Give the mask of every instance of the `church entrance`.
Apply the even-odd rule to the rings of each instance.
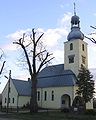
[[[65,94],[61,96],[61,109],[68,108],[69,109],[70,108],[71,100],[69,95]]]

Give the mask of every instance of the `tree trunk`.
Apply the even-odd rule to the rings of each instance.
[[[30,105],[30,111],[31,113],[36,112],[34,113],[38,112],[37,98],[37,79],[35,75],[34,74],[31,78],[32,82],[31,94]]]

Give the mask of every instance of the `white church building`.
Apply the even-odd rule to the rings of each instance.
[[[66,42],[64,44],[64,64],[61,64],[49,66],[45,67],[39,74],[38,76],[37,87],[37,100],[38,106],[42,108],[57,109],[68,108],[72,107],[74,99],[75,99],[77,95],[76,94],[77,85],[76,84],[77,76],[79,72],[78,70],[80,69],[82,65],[88,68],[88,61],[87,48],[87,44],[88,43],[84,42],[84,35],[80,30],[80,22],[79,17],[75,14],[73,15],[71,19],[71,32],[68,34]],[[14,79],[11,79],[10,82],[10,87],[9,96],[8,93],[8,82],[6,85],[2,93],[2,107],[7,107],[8,101],[9,101],[9,107],[13,108],[22,107],[30,102],[31,89],[30,80],[26,81]],[[88,103],[87,104],[87,109],[93,109],[93,103],[92,101]]]

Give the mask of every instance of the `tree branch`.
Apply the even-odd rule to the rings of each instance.
[[[3,54],[1,54],[0,59],[2,58]]]
[[[47,51],[45,50],[43,51],[42,51],[38,53],[37,53],[35,57],[36,57],[45,52]]]
[[[26,47],[30,46],[32,42],[29,43],[29,44],[24,47]]]
[[[36,46],[37,44],[44,34],[43,32],[39,37],[36,42]]]
[[[90,38],[86,36],[84,37],[88,39],[91,41],[96,44],[96,40],[94,38]]]
[[[32,30],[33,39],[31,36],[31,41],[32,39],[34,46],[35,44],[35,36],[36,32],[34,32],[34,27]]]
[[[4,61],[0,71],[0,75],[1,75],[4,67],[6,61]]]
[[[43,65],[49,62],[56,57],[53,57],[43,63]]]
[[[30,61],[25,47],[21,42],[19,38],[19,42],[13,42],[13,44],[19,44],[22,48],[24,51],[27,61],[29,68],[30,75],[32,75],[32,70]]]
[[[39,73],[43,65],[44,65],[50,61],[55,58],[53,57],[48,60],[47,60],[49,56],[51,56],[52,54],[50,54],[47,52],[46,57],[43,60],[39,66],[39,68],[38,67],[37,74]],[[47,60],[47,61],[46,60]]]
[[[25,33],[23,33],[22,44],[24,43],[24,39]]]
[[[90,26],[91,28],[96,29],[96,27],[92,26]]]

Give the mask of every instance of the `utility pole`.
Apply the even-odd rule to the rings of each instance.
[[[9,78],[6,76],[5,76],[8,80],[8,89],[7,102],[7,112],[8,114],[9,106],[9,96],[10,90],[10,86],[11,74],[11,70],[9,70]]]

